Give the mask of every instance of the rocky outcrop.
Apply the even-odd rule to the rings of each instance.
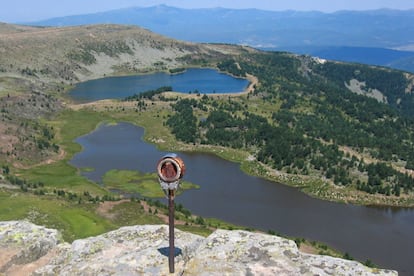
[[[7,222],[0,222],[0,275],[4,275],[2,273],[14,275],[28,275],[28,271],[36,269],[43,257],[47,256],[59,243],[62,243],[62,239],[60,234],[57,230],[49,229],[26,222],[20,221],[9,221]]]
[[[103,234],[99,236],[75,241],[71,244],[62,242],[60,235],[56,230],[49,229],[21,221],[12,221],[8,222],[0,222],[0,274],[13,275],[169,275],[168,262],[168,225],[151,225],[123,227],[117,230]],[[299,252],[294,242],[280,237],[243,231],[232,231],[218,230],[206,238],[176,229],[175,238],[176,249],[175,266],[175,275],[398,275],[395,271],[373,269],[364,266],[358,262],[323,256],[306,254]]]

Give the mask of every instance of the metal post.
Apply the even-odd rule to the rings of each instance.
[[[157,167],[157,171],[161,187],[165,193],[168,199],[169,205],[169,272],[174,273],[175,269],[175,265],[174,260],[175,256],[174,233],[174,202],[175,192],[179,185],[179,183],[185,172],[185,166],[183,160],[175,154],[171,153],[166,155],[158,162]]]
[[[174,190],[169,190],[168,196],[169,204],[169,272],[173,274],[175,270],[174,266],[175,266],[174,262],[175,252],[174,238],[175,240],[174,233]]]

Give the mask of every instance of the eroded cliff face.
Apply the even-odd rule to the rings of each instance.
[[[143,225],[126,227],[94,237],[75,241],[71,244],[63,242],[58,231],[39,226],[23,221],[0,222],[0,275],[148,275],[170,275],[168,264],[168,225]],[[176,229],[175,238],[176,251],[175,264],[175,275],[398,275],[395,271],[368,268],[357,262],[324,256],[306,254],[299,252],[294,242],[280,237],[243,231],[234,231],[218,230],[206,238]]]

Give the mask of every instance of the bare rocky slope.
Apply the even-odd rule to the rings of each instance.
[[[98,236],[80,240],[76,240],[71,244],[62,242],[60,234],[57,230],[49,229],[23,221],[0,222],[0,274],[11,275],[169,275],[168,256],[168,225],[148,225],[123,227],[117,230]],[[189,233],[176,230],[176,240],[175,275],[398,275],[395,271],[368,268],[357,262],[339,259],[326,256],[312,255],[299,252],[293,241],[275,236],[244,231],[235,231],[217,230],[207,238]]]
[[[46,85],[50,82],[74,83],[85,80],[117,74],[140,73],[156,70],[166,70],[196,63],[202,64],[204,57],[219,58],[226,54],[236,54],[246,50],[253,51],[252,49],[237,46],[202,44],[189,43],[172,39],[153,33],[148,30],[136,26],[114,25],[97,25],[66,27],[33,27],[4,24],[0,24],[0,77],[8,77],[25,78]]]

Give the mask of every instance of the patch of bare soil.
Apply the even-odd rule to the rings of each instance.
[[[37,163],[33,165],[25,165],[18,162],[14,162],[13,165],[15,168],[24,169],[29,169],[44,165],[48,165],[58,161],[61,160],[63,160],[66,155],[66,153],[63,149],[59,149],[59,153],[43,161]]]
[[[318,253],[317,249],[309,245],[305,244],[301,244],[299,247],[300,252],[310,254],[318,254]]]
[[[114,219],[116,215],[115,213],[111,213],[110,211],[116,206],[123,203],[130,201],[126,199],[123,200],[115,201],[105,201],[100,203],[96,211],[97,211],[97,213],[103,217],[110,219]]]
[[[8,264],[18,252],[18,250],[9,249],[5,252],[2,251],[4,250],[0,250],[0,271],[6,272],[4,275],[12,276],[31,275],[35,270],[48,264],[56,255],[56,251],[53,249],[44,256],[33,262],[25,264],[18,265],[14,264],[10,266]]]
[[[4,269],[3,268],[18,252],[18,250],[10,249],[12,248],[8,248],[6,249],[0,249],[0,271]]]

